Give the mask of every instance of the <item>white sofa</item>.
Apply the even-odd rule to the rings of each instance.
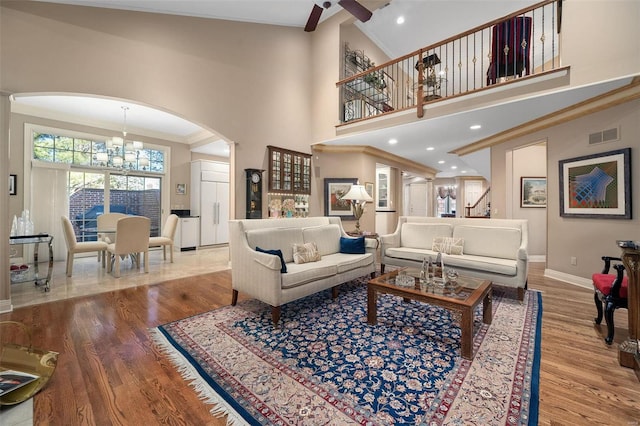
[[[414,217],[404,216],[399,218],[395,233],[380,237],[381,272],[384,272],[385,265],[392,265],[404,267],[420,267],[424,258],[429,256],[434,260],[439,252],[432,250],[435,237],[446,237],[461,238],[463,242],[462,254],[442,254],[445,268],[450,267],[457,270],[461,274],[491,280],[494,284],[518,288],[518,299],[523,300],[527,284],[528,262],[528,220],[502,219]]]
[[[229,220],[233,297],[232,304],[236,304],[239,291],[245,293],[252,297],[271,305],[273,323],[278,324],[282,305],[325,289],[333,288],[333,296],[337,297],[337,286],[353,279],[369,274],[373,277],[375,272],[375,254],[377,241],[365,238],[365,254],[348,254],[340,252],[340,237],[350,237],[345,233],[339,217],[311,217],[308,218]],[[319,261],[299,264],[293,262],[293,244],[302,244],[315,242],[322,258]],[[256,247],[269,250],[281,249],[288,272],[281,274],[281,259],[276,255],[255,251]]]

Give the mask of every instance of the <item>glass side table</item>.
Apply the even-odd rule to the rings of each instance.
[[[43,286],[43,290],[46,292],[50,290],[50,284],[53,265],[53,249],[52,245],[53,237],[45,233],[40,234],[17,236],[13,236],[9,237],[9,245],[23,245],[34,244],[33,263],[20,266],[27,266],[27,268],[11,270],[11,284],[32,281],[38,286]],[[40,242],[48,244],[49,258],[47,273],[43,278],[39,273],[38,250]]]

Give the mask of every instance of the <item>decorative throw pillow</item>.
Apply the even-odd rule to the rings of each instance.
[[[364,236],[355,238],[340,237],[340,253],[353,254],[365,254],[365,245]]]
[[[293,259],[296,264],[301,264],[311,262],[315,262],[321,260],[321,255],[315,243],[311,242],[300,245],[298,244],[293,244]]]
[[[261,248],[256,246],[256,251],[268,254],[275,255],[279,256],[281,261],[281,273],[287,273],[286,263],[285,263],[283,255],[281,250],[279,249],[272,250],[262,249]]]
[[[445,253],[445,254],[462,255],[463,251],[464,239],[462,238],[446,237],[435,237],[433,240],[432,249],[433,251]]]

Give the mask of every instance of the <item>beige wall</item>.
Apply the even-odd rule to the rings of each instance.
[[[636,173],[640,159],[640,100],[635,100],[517,139],[493,148],[492,153],[492,207],[500,210],[499,217],[523,218],[522,209],[512,209],[513,216],[502,214],[507,208],[507,200],[517,200],[519,193],[511,187],[520,171],[507,173],[516,149],[546,140],[547,156],[546,160],[548,205],[546,210],[547,234],[546,254],[547,258],[547,274],[553,277],[589,287],[591,274],[601,268],[600,256],[607,255],[615,256],[621,254],[615,242],[620,239],[640,240],[640,223],[638,203],[632,203],[632,220],[610,219],[567,218],[560,217],[559,194],[559,161],[577,157],[631,147],[631,176],[632,200],[640,199],[640,175]],[[620,140],[594,145],[588,145],[588,134],[618,126],[620,130]],[[530,233],[544,232],[544,228],[539,230],[534,223],[530,227]],[[571,265],[570,257],[577,257],[577,265]]]
[[[521,207],[521,177],[547,177],[546,143],[540,143],[527,146],[513,150],[513,171],[512,175],[513,201],[512,206],[513,216],[522,219],[527,219],[529,226],[529,255],[537,257],[540,261],[546,255],[547,235],[547,225],[546,221],[547,213],[546,208],[525,208]]]
[[[38,92],[78,93],[127,99],[170,112],[199,124],[235,143],[235,178],[241,180],[244,168],[266,168],[266,144],[307,152],[311,141],[311,106],[309,99],[311,72],[310,35],[294,28],[185,17],[43,3],[3,1],[1,18],[2,78],[0,89],[13,93]],[[236,212],[241,215],[245,212],[244,196],[236,198]],[[335,88],[335,80],[331,80],[331,88]]]

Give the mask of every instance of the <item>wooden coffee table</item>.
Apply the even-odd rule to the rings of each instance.
[[[492,285],[491,281],[462,276],[458,277],[456,286],[452,288],[441,288],[420,284],[416,274],[417,270],[406,270],[401,269],[385,274],[373,279],[368,282],[368,323],[373,325],[377,324],[377,293],[391,294],[403,297],[406,301],[415,300],[442,307],[461,314],[460,326],[461,330],[461,354],[463,358],[473,359],[473,311],[479,303],[483,302],[483,322],[490,325],[492,321]],[[414,278],[414,285],[407,287],[396,285],[396,277],[401,270]]]

